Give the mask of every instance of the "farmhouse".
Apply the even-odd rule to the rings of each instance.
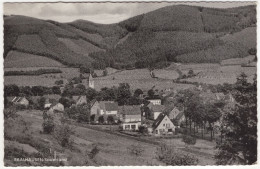
[[[174,107],[169,113],[168,115],[171,120],[176,118],[178,114],[180,114],[181,111],[176,107]]]
[[[138,129],[141,124],[141,111],[140,106],[137,105],[131,106],[126,105],[128,106],[123,106],[119,107],[120,119],[122,122],[121,126],[123,130],[138,130]]]
[[[11,102],[16,105],[22,105],[26,107],[30,106],[29,105],[29,101],[24,97],[15,97],[11,99]]]
[[[161,99],[158,97],[154,98],[148,98],[146,99],[152,103],[154,104],[152,105],[161,105]]]
[[[173,134],[171,133],[175,132],[175,127],[171,120],[169,118],[166,114],[161,113],[155,121],[152,126],[153,128],[153,132],[155,136],[158,136],[168,134]]]
[[[161,105],[153,105],[151,111],[152,112],[151,117],[153,120],[156,120],[158,116],[162,113],[163,113],[163,112],[165,108],[165,106]]]
[[[80,96],[74,96],[72,97],[75,102],[75,104],[76,106],[84,104],[87,104],[87,100],[86,96],[82,95]]]
[[[93,121],[97,121],[97,120],[99,116],[103,116],[105,122],[107,121],[107,117],[112,115],[116,122],[118,118],[118,103],[113,101],[95,101],[92,105],[90,111],[91,116],[92,120]]]
[[[52,104],[49,110],[51,112],[63,112],[64,111],[64,107],[63,104],[59,103],[56,104],[55,102],[54,104]]]

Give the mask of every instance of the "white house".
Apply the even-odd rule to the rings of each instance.
[[[152,126],[153,128],[153,132],[155,136],[157,136],[169,134],[173,134],[174,131],[175,133],[175,127],[174,125],[167,115],[163,113],[161,113],[155,121]]]
[[[16,105],[22,105],[26,107],[30,106],[29,105],[29,101],[24,97],[15,97],[11,99],[11,102]]]
[[[128,106],[123,106],[119,107],[120,119],[122,122],[121,126],[123,130],[132,130],[136,131],[138,130],[140,125],[141,125],[141,111],[140,106],[136,105],[132,106],[126,105]]]
[[[153,105],[161,105],[161,99],[159,98],[150,99],[152,98],[148,99],[148,102],[149,100],[152,104],[153,102]]]
[[[63,112],[64,111],[64,107],[63,104],[59,103],[55,104],[52,104],[49,110],[49,111],[54,112]]]

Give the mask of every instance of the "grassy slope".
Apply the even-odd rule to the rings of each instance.
[[[61,63],[53,60],[46,57],[41,56],[37,55],[33,55],[31,54],[14,51],[10,51],[8,54],[8,55],[5,60],[4,65],[5,68],[12,67],[65,67]]]

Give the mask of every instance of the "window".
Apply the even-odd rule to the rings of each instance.
[[[158,134],[158,130],[155,130],[155,133]]]
[[[162,125],[165,126],[165,124]]]
[[[168,122],[166,125],[167,128],[170,128],[170,124]]]
[[[135,129],[134,130],[136,129],[136,125],[131,125],[131,129]]]
[[[125,125],[125,129],[128,130],[130,129],[130,125]]]

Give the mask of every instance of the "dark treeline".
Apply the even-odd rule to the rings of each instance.
[[[63,72],[59,69],[37,69],[39,70],[23,71],[6,71],[4,72],[4,76],[16,76],[25,75],[30,76],[48,74],[61,73]]]

